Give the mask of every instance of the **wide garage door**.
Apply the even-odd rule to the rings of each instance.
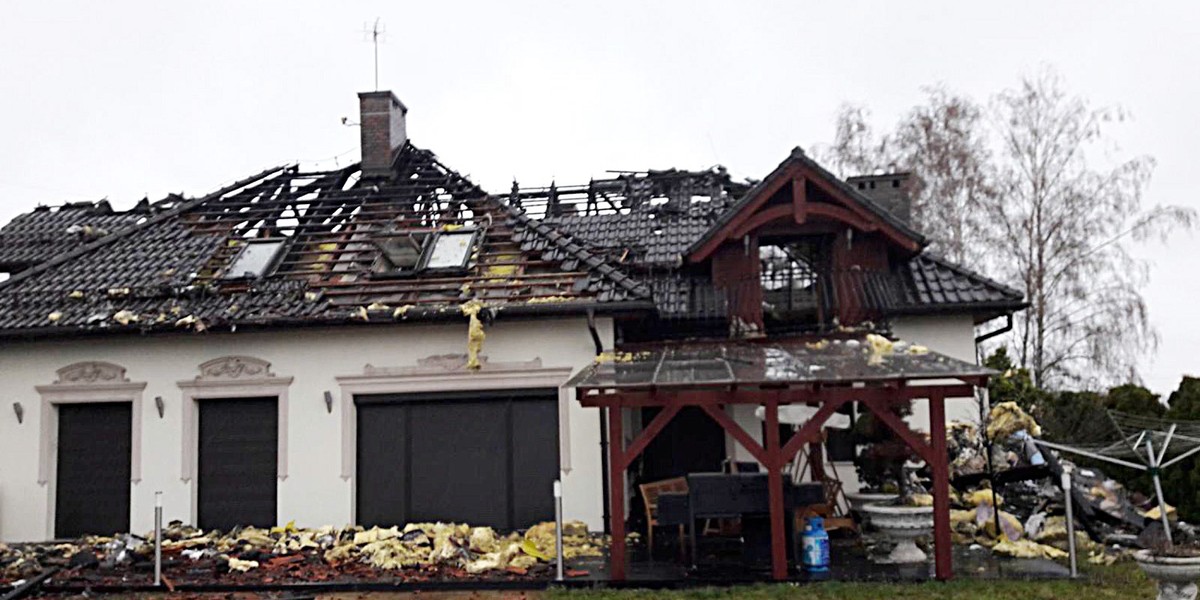
[[[558,424],[557,393],[556,389],[444,394],[361,396],[356,398],[358,421],[357,452],[357,521],[365,526],[434,521],[464,522],[507,530],[521,528],[553,518],[552,482],[558,477]]]
[[[199,400],[197,519],[199,528],[227,530],[235,526],[269,527],[276,525],[277,513],[278,402],[276,397],[261,398],[209,399]]]
[[[58,404],[58,438],[55,503],[55,538],[74,538],[86,534],[108,535],[129,530],[132,427],[132,411],[130,402],[113,403]]]

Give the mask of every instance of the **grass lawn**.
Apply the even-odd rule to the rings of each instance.
[[[1074,581],[957,580],[949,583],[897,584],[853,583],[832,582],[799,586],[767,584],[726,588],[701,588],[677,591],[617,590],[555,590],[547,593],[542,598],[565,600],[669,598],[674,599],[716,599],[731,598],[765,600],[780,598],[875,600],[913,598],[947,600],[969,599],[990,600],[1048,600],[1153,599],[1157,593],[1155,587],[1133,562],[1123,562],[1108,567],[1081,565],[1082,579]]]

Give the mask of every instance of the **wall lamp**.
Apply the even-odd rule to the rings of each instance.
[[[165,406],[163,398],[160,396],[155,396],[155,405],[160,419],[164,417]]]
[[[24,409],[20,402],[13,402],[13,408],[19,424],[23,423]]]
[[[334,401],[332,393],[329,391],[324,391],[324,399],[327,410],[327,412],[331,414],[333,409],[333,405]]]

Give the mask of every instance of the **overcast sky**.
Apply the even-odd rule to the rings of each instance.
[[[409,137],[488,189],[504,191],[515,177],[524,184],[584,182],[608,169],[705,168],[720,162],[738,177],[763,177],[797,145],[809,148],[832,137],[834,115],[843,101],[867,104],[881,124],[890,125],[921,97],[921,86],[939,82],[981,100],[1046,65],[1057,69],[1071,89],[1099,105],[1120,104],[1135,118],[1114,133],[1125,153],[1154,155],[1158,162],[1146,203],[1200,206],[1194,183],[1200,134],[1200,3],[1190,2],[777,2],[537,3],[483,2],[290,2],[3,2],[0,14],[0,223],[36,205],[107,198],[119,207],[178,191],[195,196],[272,165],[295,161],[332,166],[357,161],[358,130],[341,124],[341,117],[357,118],[356,93],[374,88],[372,49],[362,30],[378,16],[387,30],[379,50],[380,88],[394,90],[409,108]],[[1154,262],[1152,283],[1145,292],[1162,345],[1142,366],[1146,381],[1156,392],[1170,392],[1184,373],[1200,374],[1200,279],[1197,275],[1200,235],[1186,234],[1138,250]]]

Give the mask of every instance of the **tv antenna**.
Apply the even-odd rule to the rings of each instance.
[[[372,25],[364,24],[364,40],[368,36],[374,47],[374,69],[375,91],[379,91],[379,60],[378,49],[380,42],[385,41],[386,30],[381,22],[381,18],[377,17]]]

